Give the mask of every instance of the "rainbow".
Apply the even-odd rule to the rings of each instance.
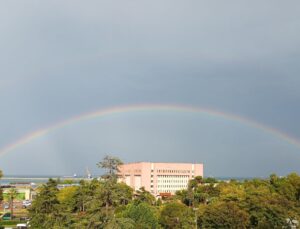
[[[300,148],[300,141],[297,139],[279,130],[262,124],[244,117],[212,109],[196,107],[195,106],[162,104],[143,104],[139,105],[132,105],[112,107],[95,111],[89,113],[85,113],[57,123],[53,125],[28,133],[11,144],[7,145],[0,150],[0,157],[38,138],[46,135],[50,132],[63,128],[76,123],[91,119],[100,118],[105,116],[109,116],[114,114],[136,112],[151,112],[156,111],[179,112],[184,112],[200,114],[204,114],[218,118],[221,118],[241,123],[248,126],[259,130],[272,135],[285,141],[299,148]]]

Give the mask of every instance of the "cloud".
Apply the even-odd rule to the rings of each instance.
[[[280,1],[267,2],[255,1],[248,2],[234,1],[219,2],[215,1],[148,1],[132,1],[89,1],[84,3],[80,1],[8,1],[0,3],[0,63],[0,101],[1,107],[0,120],[1,130],[0,145],[3,146],[26,133],[78,114],[114,105],[141,103],[179,103],[211,107],[245,116],[282,130],[300,138],[300,125],[298,121],[300,114],[299,102],[300,96],[299,90],[300,22],[298,14],[299,1],[284,2]],[[239,154],[238,160],[242,161],[243,145],[237,142],[235,147],[231,141],[229,149],[223,155],[231,155],[228,159],[229,166]],[[58,149],[68,155],[73,149],[73,142],[69,139],[61,149],[53,142],[53,149],[49,145],[44,145],[46,153]],[[271,170],[273,161],[278,166],[279,152],[277,157],[265,162],[257,168],[258,173],[265,174],[264,164]],[[255,150],[269,154],[274,151],[274,146],[260,144]],[[221,163],[209,168],[212,173],[221,173]],[[135,143],[130,141],[126,147],[118,150],[136,148]],[[132,157],[148,158],[146,154],[139,154],[137,149]],[[73,163],[81,167],[80,152]],[[191,151],[196,152],[198,146],[195,142],[189,146]],[[209,158],[212,166],[214,155],[204,154],[200,156]],[[292,163],[295,158],[291,155],[287,162]],[[93,161],[98,155],[94,154],[89,156]],[[178,160],[184,159],[178,151]],[[130,128],[126,126],[126,132],[130,134]],[[251,148],[252,142],[244,143]],[[288,171],[287,166],[279,171]],[[78,136],[84,138],[78,129]],[[150,136],[145,137],[142,141],[147,141]],[[288,146],[286,151],[293,152]],[[24,151],[31,153],[32,148]],[[229,169],[227,174],[234,174]],[[235,136],[240,135],[236,129]],[[97,131],[91,127],[90,131]],[[219,151],[215,149],[215,156]],[[239,168],[235,172],[243,170]]]

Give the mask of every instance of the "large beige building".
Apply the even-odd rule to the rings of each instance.
[[[136,163],[132,163],[121,165],[119,168],[119,181],[125,183],[131,187],[135,190],[137,190],[143,187],[154,195],[157,196],[163,193],[169,193],[174,194],[177,190],[186,189],[188,184],[189,180],[197,176],[203,176],[203,164],[181,163],[161,163],[141,162]]]

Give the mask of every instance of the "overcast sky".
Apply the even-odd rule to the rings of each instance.
[[[116,1],[37,1],[20,1],[9,0],[0,2],[0,149],[26,134],[80,114],[113,106],[122,106],[130,104],[180,104],[210,108],[248,118],[286,133],[300,140],[300,1],[295,1],[155,1],[126,0]],[[268,133],[225,118],[211,118],[206,115],[169,112],[158,112],[154,110],[144,113],[133,112],[81,122],[49,133],[0,157],[0,168],[7,174],[83,174],[88,166],[93,173],[100,173],[95,164],[107,153],[119,156],[124,162],[148,161],[203,162],[206,176],[266,176],[273,172],[283,175],[293,171],[300,172],[300,148]]]

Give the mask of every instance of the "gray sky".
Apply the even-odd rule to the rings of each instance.
[[[300,1],[159,1],[73,1],[18,1],[9,0],[0,2],[0,108],[0,149],[30,132],[83,113],[118,105],[155,103],[170,104],[182,104],[200,107],[207,107],[245,117],[280,130],[300,140],[300,75]],[[300,149],[283,140],[240,123],[220,118],[216,119],[203,115],[154,111],[145,113],[130,113],[82,122],[52,132],[0,157],[0,167],[7,174],[64,174],[83,173],[87,165],[93,173],[100,173],[95,165],[106,153],[112,153],[126,162],[137,161],[205,162],[205,175],[220,176],[266,176],[273,172],[283,175],[293,171],[300,172]]]

